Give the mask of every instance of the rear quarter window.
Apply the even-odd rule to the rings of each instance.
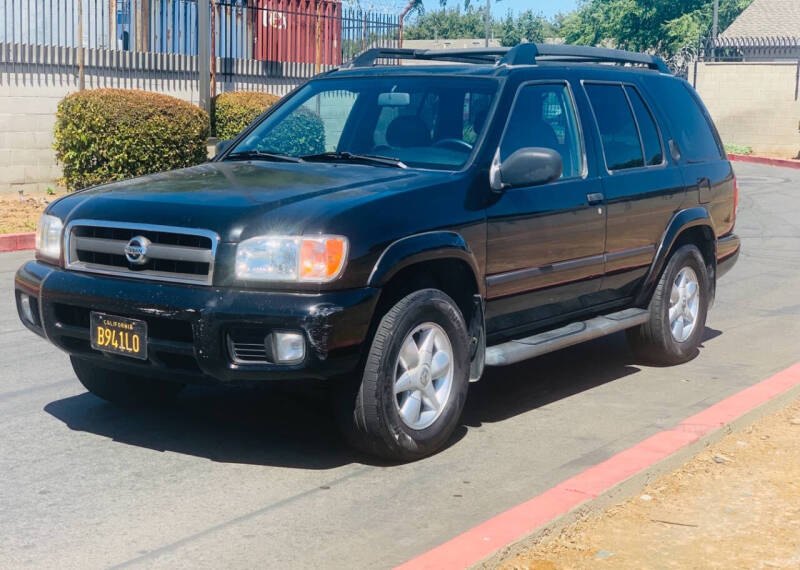
[[[721,145],[710,118],[702,106],[697,96],[689,86],[682,81],[671,79],[659,79],[652,90],[664,117],[671,127],[672,137],[678,145],[683,159],[689,162],[701,162],[721,159],[724,155]]]

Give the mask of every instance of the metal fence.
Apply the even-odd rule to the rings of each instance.
[[[200,19],[198,0],[0,0],[0,73],[45,74],[50,67],[57,66],[61,72],[71,69],[83,80],[84,68],[107,77],[127,73],[187,74],[198,73],[197,56],[203,33],[211,40],[211,81],[218,74],[228,81],[239,75],[250,78],[263,77],[301,80],[329,67],[338,65],[370,47],[392,47],[398,44],[400,26],[397,16],[346,8],[338,0],[211,0],[210,18]],[[207,22],[208,32],[199,30],[199,22]]]
[[[715,39],[705,38],[699,41],[697,52],[699,61],[712,62],[748,62],[794,60],[800,61],[800,37],[719,37]]]
[[[398,45],[399,27],[397,16],[346,8],[337,0],[314,0],[302,3],[307,9],[301,10],[295,7],[300,3],[289,0],[222,0],[214,3],[211,22],[214,38],[214,54],[223,60],[234,59],[296,64],[312,64],[315,73],[328,66],[337,66],[369,47],[394,47]],[[229,70],[223,65],[223,74]]]
[[[24,45],[41,45],[61,47],[84,47],[90,49],[110,49],[191,55],[197,53],[197,0],[0,0],[0,42]]]

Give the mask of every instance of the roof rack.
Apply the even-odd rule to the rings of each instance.
[[[665,73],[671,73],[662,58],[652,55],[615,49],[555,44],[522,43],[512,48],[482,48],[443,50],[396,48],[372,48],[356,57],[343,67],[344,69],[374,66],[379,59],[409,59],[425,61],[442,61],[464,63],[505,65],[509,66],[522,65],[535,65],[537,61],[544,62],[548,61],[574,63],[609,63],[639,65]]]
[[[428,49],[396,48],[372,48],[357,56],[342,67],[345,68],[353,68],[374,66],[378,59],[406,59],[468,63],[485,63],[494,64],[507,54],[510,48],[483,48],[438,50]]]

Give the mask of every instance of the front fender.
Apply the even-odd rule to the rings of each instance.
[[[441,259],[459,259],[467,263],[471,269],[477,283],[480,295],[485,295],[483,278],[481,280],[476,258],[464,239],[460,234],[450,231],[433,231],[413,235],[402,238],[390,244],[383,252],[374,266],[368,280],[368,286],[375,287],[383,286],[398,272],[407,267],[416,263]]]
[[[714,235],[713,225],[709,213],[705,208],[698,206],[678,211],[670,221],[662,237],[653,261],[644,280],[641,290],[636,300],[636,305],[647,305],[660,277],[663,269],[667,262],[671,249],[682,232],[694,227],[706,226],[713,237]],[[716,240],[714,240],[714,259],[716,259]]]

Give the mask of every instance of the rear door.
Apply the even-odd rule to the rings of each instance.
[[[592,295],[599,290],[602,273],[605,232],[605,211],[600,194],[602,190],[600,179],[589,175],[581,123],[577,112],[571,85],[562,79],[524,82],[518,88],[499,148],[501,162],[520,147],[546,147],[555,149],[561,154],[564,168],[561,178],[553,183],[532,187],[511,188],[496,197],[487,209],[487,331],[491,334],[511,334],[549,321],[562,319],[593,304]]]
[[[734,175],[718,134],[708,113],[694,90],[687,82],[675,78],[658,76],[648,80],[646,85],[670,126],[675,151],[684,176],[687,191],[687,203],[708,207],[717,237],[731,230],[733,225]]]
[[[601,290],[602,297],[609,302],[619,302],[632,297],[648,270],[666,226],[683,201],[685,193],[683,179],[679,167],[667,157],[666,148],[661,129],[650,106],[634,83],[585,81],[584,87],[590,102],[600,137],[605,172],[602,177],[603,189],[607,207],[606,268]]]

